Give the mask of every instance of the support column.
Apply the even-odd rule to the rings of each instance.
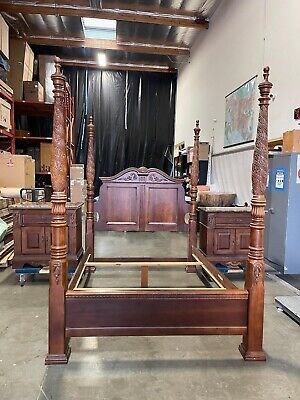
[[[51,178],[53,189],[53,193],[51,198],[52,208],[51,233],[52,233],[50,266],[49,289],[49,330],[48,343],[49,349],[45,361],[46,364],[64,364],[68,362],[70,351],[65,333],[65,293],[67,289],[67,236],[66,207],[67,197],[66,193],[67,171],[66,128],[65,101],[65,78],[61,72],[61,67],[59,58],[55,58],[55,73],[51,76],[54,86],[54,104],[53,127],[52,155],[51,162]]]
[[[88,144],[87,167],[86,171],[87,179],[87,202],[86,225],[86,250],[90,250],[89,251],[91,255],[90,260],[94,260],[94,190],[95,168],[94,141],[94,130],[93,117],[91,116],[89,117],[88,132]]]
[[[252,168],[252,191],[253,195],[251,204],[252,206],[252,220],[250,226],[250,243],[248,257],[245,286],[249,293],[248,308],[248,321],[247,334],[243,336],[243,340],[239,348],[242,355],[245,360],[256,361],[266,361],[266,356],[262,347],[263,343],[264,300],[264,283],[265,275],[264,252],[264,227],[265,209],[266,203],[265,194],[268,172],[268,110],[270,98],[270,91],[273,85],[269,81],[269,67],[265,67],[263,72],[264,80],[259,86],[260,93],[259,104],[260,109],[257,130],[257,134],[254,152]]]
[[[188,260],[192,260],[192,246],[197,247],[197,212],[196,210],[197,188],[199,177],[199,134],[200,136],[199,120],[196,121],[196,126],[194,129],[194,142],[192,163],[192,167],[190,185],[190,196],[191,200],[189,217],[188,236]],[[191,269],[187,268],[187,272],[194,272],[196,268],[192,267]]]

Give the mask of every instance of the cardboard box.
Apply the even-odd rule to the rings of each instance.
[[[85,202],[86,198],[86,181],[81,179],[73,179],[75,180],[70,180],[70,199],[72,203]]]
[[[0,126],[8,130],[12,129],[11,128],[11,104],[4,100],[5,99],[0,98]]]
[[[9,59],[9,28],[1,14],[0,15],[0,50],[3,55],[6,59]]]
[[[14,100],[23,100],[23,81],[32,81],[33,74],[34,54],[29,45],[25,42],[21,40],[13,38],[10,38],[10,52],[15,56],[10,59],[10,71],[8,75],[8,83],[12,88],[14,92]]]
[[[31,188],[35,187],[35,162],[30,156],[26,155],[13,155],[7,152],[0,152],[0,187],[10,187]]]
[[[300,152],[300,130],[291,130],[293,131],[288,131],[284,133],[283,134],[283,152],[289,152],[287,153],[296,152]]]
[[[41,167],[41,171],[50,171],[51,162],[51,158],[52,144],[50,143],[40,143],[40,155]]]
[[[44,102],[44,89],[42,85],[37,81],[24,81],[23,84],[24,100],[34,102]]]
[[[70,180],[75,180],[79,179],[84,180],[84,164],[72,164],[70,167]]]
[[[203,161],[208,160],[209,150],[209,143],[207,142],[200,142],[199,151],[199,162],[200,160]],[[189,146],[187,149],[187,162],[190,163],[192,162],[193,156],[193,146]]]

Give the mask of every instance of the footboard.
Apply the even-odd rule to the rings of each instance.
[[[102,292],[82,289],[77,291],[68,291],[66,298],[66,335],[70,337],[74,336],[139,335],[195,335],[199,334],[244,335],[247,330],[247,308],[248,292],[244,290],[211,290],[207,289],[191,290],[130,290],[110,291],[102,290]]]

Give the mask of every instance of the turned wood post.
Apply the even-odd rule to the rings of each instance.
[[[94,139],[94,130],[93,117],[91,116],[89,117],[88,132],[88,142],[87,165],[86,171],[87,179],[87,202],[86,225],[86,249],[88,249],[91,255],[91,261],[94,257],[94,189],[95,167]]]
[[[51,178],[53,189],[53,193],[51,197],[52,207],[51,234],[52,232],[50,265],[49,290],[49,332],[48,343],[49,347],[48,354],[45,361],[46,364],[62,364],[68,362],[69,353],[68,340],[65,334],[65,294],[67,287],[67,236],[66,207],[67,197],[66,193],[67,171],[66,127],[65,90],[65,78],[61,72],[61,67],[59,58],[55,58],[55,73],[51,76],[54,86],[54,105],[52,149],[53,147],[51,162]]]
[[[196,210],[197,188],[199,177],[199,134],[200,136],[199,120],[196,121],[196,126],[194,129],[194,142],[193,151],[192,166],[190,182],[190,196],[191,200],[189,217],[188,236],[188,259],[192,259],[192,246],[197,247],[197,212]]]
[[[268,171],[268,110],[272,85],[269,81],[269,67],[265,67],[263,71],[264,81],[259,84],[260,97],[259,100],[259,114],[256,139],[252,167],[252,193],[253,195],[251,203],[252,208],[251,212],[252,218],[250,226],[250,243],[248,256],[245,286],[249,293],[248,308],[248,324],[247,333],[244,337],[240,347],[240,351],[245,360],[262,361],[266,361],[266,356],[262,346],[263,340],[264,300],[264,281],[265,275],[264,252],[264,230],[265,208],[266,203],[265,194]]]

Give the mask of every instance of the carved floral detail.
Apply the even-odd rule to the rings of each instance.
[[[117,181],[124,182],[132,181],[136,181],[138,180],[138,176],[136,172],[133,172],[127,175],[128,176],[123,176],[117,179]]]
[[[59,282],[60,277],[61,273],[61,267],[62,269],[61,262],[59,261],[54,261],[52,264],[52,271],[56,284],[60,283]]]
[[[151,182],[155,182],[159,183],[162,182],[166,182],[169,180],[164,177],[158,176],[158,175],[154,173],[150,173],[148,177],[148,180]]]
[[[215,225],[215,217],[212,215],[208,215],[208,226],[210,226],[210,227]]]
[[[262,266],[260,262],[258,262],[253,265],[253,273],[255,282],[256,284],[259,280],[261,275],[262,270]]]

